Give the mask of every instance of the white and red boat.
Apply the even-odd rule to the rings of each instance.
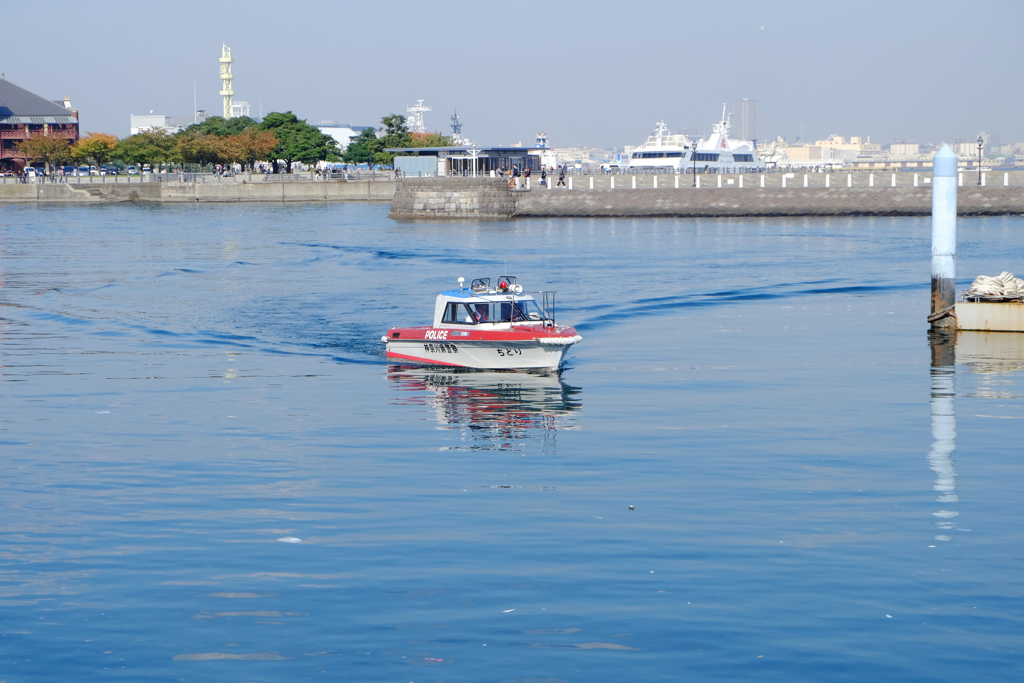
[[[575,328],[555,325],[555,292],[538,292],[539,300],[533,294],[525,293],[514,276],[501,276],[493,289],[488,278],[474,279],[468,288],[464,286],[464,278],[459,278],[459,288],[441,293],[436,299],[433,325],[402,328],[394,327],[380,340],[386,344],[387,358],[403,363],[486,369],[531,369],[558,370],[570,347],[582,341]]]

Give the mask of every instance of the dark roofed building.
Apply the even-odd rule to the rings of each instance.
[[[34,135],[45,134],[67,137],[73,145],[79,138],[78,111],[70,108],[70,98],[65,98],[63,106],[32,93],[6,80],[0,79],[0,171],[21,171],[29,161],[17,151],[18,144]]]

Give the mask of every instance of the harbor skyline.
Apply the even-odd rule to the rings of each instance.
[[[68,73],[59,52],[42,51],[35,59],[2,60],[0,68],[8,79],[52,99],[71,95],[81,111],[83,129],[127,135],[129,114],[150,111],[183,115],[194,107],[219,112],[221,82],[216,60],[222,44],[232,45],[234,89],[254,113],[289,110],[311,121],[328,119],[366,126],[423,98],[433,109],[424,122],[427,129],[447,132],[450,114],[457,109],[467,138],[486,144],[530,144],[537,130],[547,130],[552,145],[619,148],[645,136],[655,122],[663,119],[672,130],[706,125],[725,102],[756,100],[758,137],[812,140],[855,133],[884,143],[896,138],[934,144],[987,131],[1011,141],[1024,140],[1024,125],[1016,115],[1024,97],[1012,84],[1011,66],[1018,54],[1011,40],[989,40],[975,47],[941,9],[951,3],[863,4],[859,13],[801,2],[769,9],[755,2],[737,2],[723,26],[708,30],[712,17],[695,5],[633,4],[628,11],[601,2],[544,8],[528,3],[499,10],[462,3],[445,3],[443,13],[407,1],[397,3],[381,46],[363,48],[334,36],[378,23],[370,7],[317,8],[317,29],[307,29],[304,14],[279,15],[270,3],[254,2],[251,13],[237,14],[226,8],[204,7],[201,22],[188,9],[169,15],[156,8],[138,7],[82,18],[74,28],[56,25],[54,43],[72,43],[82,34],[98,35],[152,19],[170,48],[127,55],[117,63],[118,79],[102,68]],[[460,32],[486,32],[506,42],[482,60],[450,34],[450,17],[459,16]],[[1024,8],[1016,3],[991,0],[974,5],[976,15],[1006,26],[1024,20]],[[311,45],[267,44],[256,29],[273,12],[281,34],[309,36]],[[504,88],[481,87],[502,72],[519,73],[515,98]],[[31,32],[16,32],[8,54],[26,54],[34,48]],[[32,20],[28,7],[10,7],[5,13],[15,25]],[[538,24],[543,28],[539,38],[516,40],[517,27]],[[630,35],[644,34],[643,50],[629,49]],[[439,57],[425,64],[414,57],[426,51]]]

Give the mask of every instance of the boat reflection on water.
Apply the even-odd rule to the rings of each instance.
[[[933,488],[936,493],[936,502],[943,504],[941,509],[933,513],[939,533],[934,540],[951,541],[953,531],[968,531],[958,526],[959,511],[949,508],[959,501],[953,456],[956,448],[956,366],[958,362],[968,374],[980,376],[979,388],[964,397],[997,399],[1020,398],[1014,390],[1015,380],[1009,376],[1024,370],[1024,335],[1004,332],[961,332],[954,335],[936,333],[930,334],[932,387],[930,400],[933,444],[928,455],[928,463],[935,476]]]
[[[397,402],[408,405],[422,405],[432,408],[437,422],[447,428],[465,430],[472,436],[487,439],[519,440],[528,437],[530,430],[541,430],[546,439],[559,430],[578,429],[581,389],[567,385],[557,373],[470,371],[423,367],[389,366],[387,376],[403,394]]]

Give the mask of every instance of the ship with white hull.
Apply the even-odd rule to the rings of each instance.
[[[459,289],[442,292],[436,299],[433,325],[390,329],[380,340],[386,344],[386,358],[403,363],[498,370],[534,369],[553,371],[560,367],[570,347],[583,340],[574,328],[554,324],[555,300],[553,292],[541,292],[540,302],[534,295],[525,293],[514,276],[502,276],[492,290],[489,278],[474,279],[470,287],[463,287],[464,279],[459,279]]]
[[[663,121],[658,123],[652,135],[639,147],[632,152],[626,166],[630,170],[685,172],[695,168],[698,172],[733,173],[760,172],[765,170],[767,164],[760,159],[753,141],[734,140],[729,137],[730,121],[723,106],[723,113],[720,122],[714,125],[712,135],[708,138],[691,138],[685,135],[672,135]]]

